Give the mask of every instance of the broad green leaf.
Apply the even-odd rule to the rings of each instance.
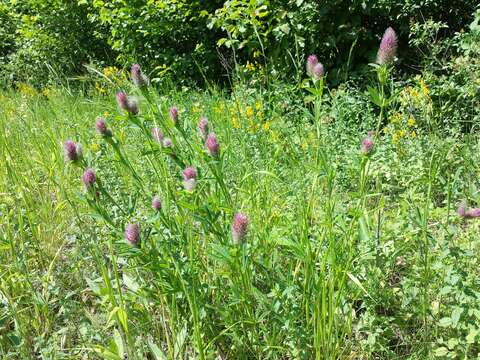
[[[452,319],[449,317],[445,317],[441,319],[440,319],[438,323],[439,326],[444,327],[450,327],[452,324]]]

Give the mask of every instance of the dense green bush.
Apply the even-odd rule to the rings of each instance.
[[[84,0],[80,3],[90,6],[90,20],[94,23],[99,22],[107,26],[109,30],[107,40],[112,49],[118,53],[117,61],[120,65],[129,66],[134,62],[139,62],[146,68],[153,69],[155,76],[167,74],[173,75],[176,80],[194,79],[199,80],[205,76],[211,79],[218,74],[220,67],[215,45],[217,35],[215,31],[209,31],[206,26],[209,13],[222,4],[221,0],[209,1],[172,0],[152,1],[132,1],[116,0],[110,1]]]
[[[3,41],[0,41],[0,64],[3,64],[7,62],[8,55],[13,51],[14,47],[14,36],[15,24],[13,20],[12,15],[9,10],[9,7],[4,4],[0,2],[0,39]]]
[[[88,21],[86,9],[78,5],[76,0],[61,1],[57,0],[29,0],[18,2],[2,0],[0,8],[0,18],[6,18],[1,22],[8,25],[0,35],[2,46],[0,56],[4,58],[5,64],[1,69],[3,77],[10,80],[30,82],[34,84],[43,84],[58,77],[62,78],[83,72],[83,64],[97,58],[104,58],[109,56],[110,50],[105,45],[93,36],[96,25]]]
[[[217,10],[212,18],[211,26],[216,26],[226,31],[227,36],[219,40],[219,44],[235,49],[238,55],[244,59],[258,58],[260,53],[280,72],[286,73],[295,66],[302,66],[306,54],[317,53],[330,70],[333,80],[343,80],[348,67],[361,65],[373,61],[376,53],[379,38],[387,26],[392,26],[399,32],[401,45],[407,43],[411,23],[423,23],[427,19],[445,22],[450,29],[440,35],[445,36],[463,27],[475,9],[476,1],[462,1],[456,0],[452,2],[431,0],[419,2],[415,1],[400,2],[388,0],[366,2],[357,0],[353,1],[340,0],[324,2],[320,5],[316,3],[302,0],[228,0],[221,9]],[[410,66],[421,59],[403,46],[400,57]]]
[[[330,82],[335,85],[373,60],[381,34],[387,26],[393,26],[400,35],[400,59],[404,69],[409,72],[419,70],[416,66],[422,63],[423,54],[414,47],[408,46],[411,36],[418,34],[411,30],[415,24],[444,23],[438,34],[442,38],[449,37],[469,23],[476,4],[473,0],[436,1],[432,0],[395,2],[390,0],[383,0],[374,2],[337,0],[319,4],[302,0],[201,0],[113,1],[91,0],[36,0],[14,1],[0,0],[0,68],[3,78],[41,84],[52,78],[52,69],[66,76],[76,75],[84,71],[83,65],[90,62],[128,67],[135,61],[152,70],[153,77],[162,78],[167,74],[178,83],[224,82],[222,75],[231,74],[235,63],[257,68],[269,77],[292,80],[292,76],[302,73],[305,56],[316,52],[327,67]]]
[[[463,31],[459,32],[447,41],[437,41],[437,30],[443,26],[439,24],[431,24],[429,31],[417,29],[418,34],[411,40],[411,44],[423,49],[423,76],[430,89],[434,110],[434,121],[439,127],[453,131],[465,131],[478,130],[480,123],[480,105],[479,100],[480,88],[480,9],[476,14],[474,21]]]

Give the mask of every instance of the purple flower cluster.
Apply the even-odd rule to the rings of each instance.
[[[458,208],[457,212],[459,216],[466,219],[471,218],[479,218],[480,216],[480,208],[473,208],[469,210],[467,210],[466,206],[463,202]]]
[[[187,191],[192,191],[196,188],[196,183],[197,173],[195,168],[191,166],[187,167],[183,170],[182,175],[184,180],[183,181],[184,189]]]
[[[213,132],[209,134],[208,135],[206,139],[205,144],[208,154],[213,157],[217,157],[219,155],[220,149],[220,145],[218,142],[216,135]]]
[[[397,51],[397,36],[392,27],[388,27],[385,32],[382,38],[377,54],[377,64],[383,65],[392,63],[394,61]]]
[[[238,244],[242,242],[246,235],[248,227],[249,221],[248,217],[245,214],[238,212],[234,215],[231,229],[232,235],[232,239],[234,244]]]
[[[116,97],[117,103],[120,109],[129,113],[130,114],[134,115],[138,114],[139,110],[138,100],[136,98],[132,97],[128,97],[125,92],[121,91],[117,92]]]
[[[133,82],[136,86],[140,88],[148,86],[150,82],[149,81],[148,77],[142,72],[139,64],[133,64],[131,68],[131,77]]]
[[[82,180],[85,193],[86,192],[92,190],[93,190],[96,180],[96,175],[94,170],[90,168],[87,168],[82,176]]]
[[[80,143],[76,143],[71,140],[68,140],[64,142],[64,152],[65,160],[68,161],[74,161],[81,160],[83,156],[83,149],[81,144]]]
[[[160,211],[162,207],[162,203],[160,198],[158,196],[154,196],[152,200],[152,208],[156,211]]]
[[[172,121],[176,124],[178,120],[179,114],[178,115],[178,110],[176,106],[172,106],[169,110],[169,114]]]
[[[131,223],[127,225],[127,226],[124,234],[125,238],[131,245],[136,246],[137,246],[140,241],[140,228],[139,224]]]
[[[201,117],[198,123],[198,130],[200,137],[204,139],[205,140],[207,136],[209,127],[208,119],[205,117]]]
[[[361,151],[362,153],[367,155],[371,153],[373,150],[375,145],[369,131],[369,135],[362,140]]]
[[[111,137],[112,135],[112,133],[110,129],[108,129],[105,121],[106,120],[101,117],[97,117],[96,120],[96,127],[97,133],[104,137]]]
[[[307,60],[306,68],[307,74],[313,78],[314,80],[318,80],[324,76],[324,68],[323,64],[319,62],[317,56],[315,55],[310,55]]]
[[[198,131],[201,138],[203,139],[206,150],[211,157],[218,157],[220,153],[220,144],[215,133],[210,131],[209,123],[206,117],[201,117],[198,123]],[[232,240],[234,244],[239,244],[245,239],[249,223],[249,218],[244,214],[239,212],[234,215],[231,227]],[[98,196],[98,191],[102,189],[97,178],[95,171],[91,168],[86,168],[81,178],[83,185],[84,191]],[[135,98],[129,96],[123,91],[119,91],[116,95],[116,100],[120,109],[130,114],[135,115],[139,113],[138,102]],[[182,172],[183,184],[185,191],[191,192],[196,188],[197,182],[197,171],[195,167],[191,166],[187,166]],[[128,223],[124,232],[124,237],[129,244],[136,246],[140,243],[141,237],[141,232],[140,225],[136,223]],[[71,140],[67,140],[64,144],[64,150],[65,158],[69,161],[74,161],[82,159],[82,147]],[[139,64],[133,64],[131,68],[131,77],[134,84],[138,87],[143,87],[149,85],[149,80],[142,72]],[[153,141],[160,143],[162,147],[169,148],[173,146],[172,139],[166,138],[159,127],[152,127],[150,131]],[[311,56],[307,68],[309,73],[316,80],[324,75],[323,65],[319,64],[315,56]],[[99,116],[95,121],[96,132],[103,137],[112,137],[112,132],[108,127],[105,119]],[[158,213],[162,210],[162,201],[160,197],[156,195],[151,199],[151,208]],[[177,124],[179,119],[179,115],[177,107],[173,106],[169,110],[169,114],[172,121]]]

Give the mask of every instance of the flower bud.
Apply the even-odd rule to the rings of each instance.
[[[97,133],[101,135],[101,136],[108,137],[112,136],[112,131],[107,128],[105,120],[101,117],[97,117],[96,120],[96,127]]]
[[[248,227],[249,222],[248,217],[244,214],[239,212],[234,215],[233,222],[231,228],[233,244],[237,245],[238,244],[242,242],[246,235]]]
[[[170,118],[174,121],[172,122],[177,123],[178,119],[178,111],[177,107],[173,106],[169,109]]]
[[[157,211],[160,211],[162,207],[161,199],[157,196],[155,196],[152,200],[152,208]]]
[[[185,191],[192,191],[196,188],[196,183],[197,173],[195,168],[191,166],[189,166],[183,170],[182,175],[184,179],[183,183]]]
[[[215,134],[214,133],[210,133],[207,137],[205,144],[206,147],[209,155],[215,157],[219,156],[220,146],[217,139]]]
[[[138,224],[128,224],[126,228],[124,236],[125,236],[125,238],[131,245],[135,246],[139,243],[140,239],[140,228]]]
[[[93,169],[89,168],[88,169],[87,168],[82,176],[82,180],[85,192],[86,191],[93,189],[96,179],[96,175]]]
[[[318,63],[313,67],[312,71],[312,75],[315,80],[318,80],[324,76],[324,68],[323,64],[319,63]]]
[[[201,117],[198,124],[198,131],[200,136],[204,139],[206,139],[208,132],[208,128],[209,126],[208,121],[206,117]]]
[[[133,64],[131,68],[131,77],[134,84],[139,88],[144,87],[149,85],[149,80],[147,76],[142,72],[139,64]]]
[[[314,66],[318,64],[318,59],[316,55],[310,55],[307,60],[306,66],[306,70],[308,75],[311,76],[313,75],[313,70]]]
[[[374,147],[374,142],[372,138],[371,137],[367,137],[363,139],[361,149],[362,153],[367,154],[371,153]]]
[[[388,27],[385,32],[382,38],[377,54],[377,64],[383,65],[392,63],[394,61],[397,51],[397,37],[395,32],[392,27]]]
[[[68,161],[74,161],[79,160],[83,157],[83,153],[81,144],[75,144],[72,140],[68,140],[64,142],[64,152],[65,160]]]

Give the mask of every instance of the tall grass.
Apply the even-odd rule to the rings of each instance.
[[[439,309],[441,283],[452,281],[439,271],[438,254],[450,246],[444,239],[458,238],[458,249],[472,228],[451,215],[456,200],[476,198],[476,190],[464,190],[464,176],[473,176],[477,155],[469,137],[462,142],[430,134],[395,145],[386,133],[374,133],[375,151],[361,152],[361,142],[368,131],[383,124],[389,110],[382,99],[380,113],[366,112],[363,126],[347,128],[348,119],[337,116],[332,121],[335,97],[329,94],[322,80],[310,88],[314,105],[299,105],[283,110],[277,103],[296,99],[268,97],[270,102],[250,89],[236,89],[233,94],[186,92],[158,92],[152,88],[140,89],[123,84],[128,93],[138,96],[140,112],[134,115],[118,111],[113,90],[106,97],[72,95],[56,89],[44,95],[8,92],[2,94],[0,119],[1,273],[0,353],[6,358],[32,358],[179,359],[255,359],[428,358],[443,346],[438,336],[465,336],[464,329],[443,328],[439,320],[451,312],[451,305]],[[201,116],[206,116],[220,144],[219,156],[209,155],[196,126]],[[247,235],[237,244],[231,236],[233,216],[237,211],[249,216]],[[62,145],[67,138],[83,144],[83,159],[74,163],[64,160]],[[198,170],[194,191],[184,190],[182,171],[189,165]],[[140,240],[132,245],[123,236],[128,224],[140,224]],[[159,127],[173,142],[173,147],[162,146],[151,134],[152,127]],[[112,137],[95,134],[95,117],[104,116]],[[82,173],[91,167],[97,175],[94,187],[82,189]],[[175,104],[180,111],[176,124],[169,116],[169,108]],[[343,94],[344,105],[368,101]],[[479,349],[470,343],[466,350],[454,350],[468,357]],[[154,196],[161,197],[161,210],[151,208]],[[477,237],[466,247],[478,249]],[[468,318],[456,322],[468,326]]]

